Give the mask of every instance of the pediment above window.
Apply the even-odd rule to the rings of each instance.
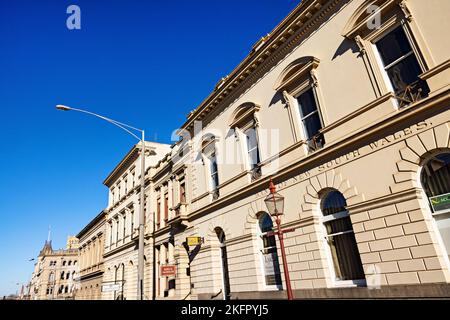
[[[308,56],[297,59],[288,65],[283,71],[278,78],[273,88],[278,91],[284,90],[295,82],[296,82],[306,77],[310,77],[311,71],[317,68],[320,62],[319,59],[312,56]]]
[[[201,146],[202,150],[202,153],[208,154],[214,152],[215,150],[215,145],[218,140],[218,139],[214,134],[210,133],[206,133],[202,138]]]
[[[365,0],[352,15],[348,21],[342,32],[342,35],[347,38],[352,39],[359,35],[369,33],[377,28],[377,23],[382,24],[393,15],[386,13],[393,13],[393,11],[401,11],[409,20],[410,14],[405,0]]]
[[[255,119],[255,113],[259,111],[260,107],[260,106],[252,102],[248,102],[241,104],[234,112],[230,123],[230,127],[233,128],[242,126],[242,125],[252,121]]]

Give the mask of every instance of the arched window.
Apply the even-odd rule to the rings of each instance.
[[[286,103],[291,123],[296,125],[291,130],[293,131],[295,140],[304,140],[310,153],[323,147],[325,143],[325,139],[321,131],[324,126],[324,122],[322,117],[320,101],[320,94],[316,70],[319,66],[320,60],[312,56],[306,56],[295,60],[288,65],[279,76],[273,88],[282,94]]]
[[[230,299],[230,284],[229,277],[228,262],[227,253],[226,242],[225,234],[222,228],[216,226],[215,230],[214,230],[218,238],[220,247],[221,254],[222,268],[223,292],[224,301]]]
[[[72,265],[72,261],[70,260],[69,259],[68,266],[71,266]]]
[[[66,261],[63,261],[62,266],[65,266],[66,265]]]
[[[346,208],[347,205],[344,196],[339,191],[331,190],[326,193],[321,202],[321,208],[323,215],[323,221],[326,232],[326,238],[334,267],[335,281],[350,281],[356,284],[364,284],[365,277],[350,218],[349,213]]]
[[[434,156],[424,164],[421,174],[421,184],[428,198],[434,220],[435,220],[448,255],[450,251],[450,152],[446,152]]]
[[[64,274],[66,273],[62,272],[61,273],[60,279],[63,280],[64,280]]]
[[[359,49],[364,62],[368,67],[369,75],[374,85],[375,95],[380,96],[390,91],[396,95],[400,107],[410,104],[428,95],[429,89],[427,83],[419,76],[428,69],[426,60],[432,60],[425,42],[412,15],[407,1],[366,0],[355,11],[347,23],[342,33],[346,38],[354,40]]]
[[[258,119],[257,114],[261,107],[252,102],[247,102],[242,104],[234,111],[230,127],[235,132],[235,136],[242,142],[241,146],[244,157],[244,162],[250,173],[251,180],[255,180],[261,177],[261,157],[259,145],[258,128]]]
[[[219,177],[217,157],[216,142],[216,137],[213,135],[209,135],[206,137],[204,137],[202,145],[203,161],[206,166],[206,170],[208,178],[209,188],[209,192],[211,193],[213,201],[219,197]]]
[[[280,289],[282,285],[280,270],[278,259],[277,249],[275,235],[268,233],[273,230],[273,225],[272,218],[266,213],[262,213],[259,218],[259,232],[260,250],[266,286],[275,286]]]

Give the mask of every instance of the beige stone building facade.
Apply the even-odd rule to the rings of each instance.
[[[73,299],[77,289],[78,267],[78,244],[75,237],[69,237],[67,243],[66,249],[53,250],[50,239],[46,242],[38,257],[29,285],[29,300],[54,300]]]
[[[102,293],[103,276],[104,270],[104,263],[103,259],[104,249],[105,219],[106,213],[102,211],[82,230],[78,233],[77,237],[79,240],[79,270],[78,287],[74,297],[78,300],[100,300]]]
[[[158,299],[196,298],[205,299],[229,297],[233,298],[282,297],[286,288],[278,240],[266,232],[274,227],[263,201],[271,177],[285,200],[283,226],[296,229],[285,236],[287,261],[295,297],[366,297],[449,296],[449,211],[450,175],[449,41],[440,36],[450,25],[445,13],[450,10],[450,2],[442,0],[422,1],[305,0],[268,35],[256,43],[248,57],[229,75],[222,79],[204,102],[189,115],[180,132],[182,139],[151,173],[149,191],[155,217],[155,289],[150,282],[146,289]],[[176,265],[176,277],[159,276],[160,265]],[[205,242],[194,248],[185,246],[186,236],[200,236]]]
[[[214,91],[191,113],[179,131],[180,140],[171,146],[150,143],[146,170],[146,229],[144,299],[192,299],[283,298],[286,290],[279,240],[272,233],[274,223],[264,203],[270,179],[276,184],[277,190],[285,199],[282,227],[296,230],[285,235],[287,262],[295,298],[339,298],[426,297],[449,296],[450,204],[450,40],[442,35],[450,30],[450,2],[445,0],[303,0],[275,29],[256,43],[247,57],[227,76],[217,83]],[[104,283],[120,284],[120,290],[101,293],[103,299],[136,299],[137,282],[137,217],[139,209],[139,148],[138,144],[126,156],[104,182],[110,191],[105,223]],[[201,237],[199,245],[188,245],[186,237]],[[167,273],[174,266],[176,273]]]
[[[105,291],[101,294],[103,299],[136,299],[137,293],[137,248],[139,215],[140,171],[140,143],[132,148],[124,158],[105,180],[104,184],[109,188],[109,204],[106,209],[104,261],[105,269],[103,280],[105,284],[118,284],[121,288],[111,291]],[[170,146],[151,142],[146,142],[146,170],[153,166],[170,151]],[[147,210],[146,208],[146,235],[150,232]],[[146,280],[150,277],[148,260],[146,256]],[[149,203],[147,194],[146,203]]]

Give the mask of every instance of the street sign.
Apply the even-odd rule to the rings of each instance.
[[[164,277],[166,276],[170,277],[171,276],[176,276],[176,266],[174,265],[164,265],[160,266],[160,275]]]
[[[187,237],[186,240],[187,245],[190,246],[196,246],[202,244],[204,242],[202,237]]]
[[[112,283],[110,284],[103,284],[102,287],[102,292],[109,292],[116,291],[120,291],[122,287],[121,283],[117,283],[117,284]]]

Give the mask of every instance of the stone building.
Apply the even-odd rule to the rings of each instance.
[[[78,289],[74,297],[78,300],[101,300],[104,268],[103,256],[104,250],[105,218],[105,212],[102,211],[87,225],[78,233],[77,237],[79,240],[79,270]]]
[[[449,296],[450,206],[450,39],[441,35],[450,29],[450,1],[442,0],[303,0],[275,29],[255,43],[249,54],[232,72],[217,83],[213,92],[189,115],[179,131],[180,140],[171,146],[147,143],[149,149],[146,173],[146,211],[144,299],[201,299],[284,298],[286,290],[279,240],[271,233],[275,225],[264,203],[271,179],[285,200],[281,227],[295,229],[285,235],[287,262],[295,298],[337,298],[428,297]],[[137,284],[137,213],[139,209],[139,145],[135,145],[103,183],[109,188],[109,203],[106,209],[104,282],[119,284],[120,290],[102,293],[103,299],[135,299]],[[197,244],[189,244],[187,237],[201,238]]]
[[[450,29],[448,17],[450,2],[443,0],[304,0],[271,32],[255,44],[250,53],[187,118],[180,131],[181,139],[150,173],[148,190],[155,219],[155,230],[148,244],[154,252],[149,267],[157,277],[146,282],[146,294],[159,299],[261,298],[284,297],[286,287],[278,239],[267,232],[273,229],[273,222],[263,201],[268,191],[269,180],[273,179],[279,193],[285,197],[283,227],[296,229],[285,236],[287,262],[295,297],[408,297],[449,295],[449,243],[450,144],[449,39],[440,35]],[[161,265],[176,265],[176,276],[160,276]],[[204,242],[195,247],[186,247],[187,236],[200,236]]]
[[[46,241],[44,247],[40,252],[29,285],[29,300],[52,300],[73,299],[77,288],[78,268],[78,245],[75,237],[69,237],[67,243],[66,249],[53,250],[52,245],[50,240]]]
[[[139,218],[140,168],[140,156],[141,144],[136,144],[105,180],[104,184],[109,188],[109,203],[105,211],[105,215],[104,266],[105,270],[103,280],[105,284],[118,284],[120,289],[101,293],[103,299],[136,299],[137,293],[137,249]],[[152,142],[146,142],[146,157],[145,162],[147,171],[170,151],[171,146]],[[145,232],[148,238],[149,228],[149,221],[146,221]],[[147,263],[147,271],[146,280],[150,277],[149,269]]]

